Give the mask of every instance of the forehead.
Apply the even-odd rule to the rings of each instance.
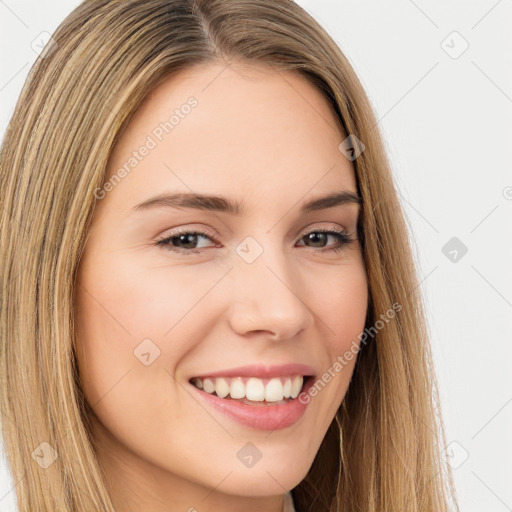
[[[207,192],[223,194],[235,187],[241,193],[253,191],[270,199],[277,189],[283,194],[293,188],[293,195],[306,191],[322,180],[323,188],[336,187],[355,190],[355,178],[351,162],[343,156],[338,147],[345,136],[329,102],[315,86],[296,71],[280,71],[267,64],[250,64],[235,62],[227,64],[210,63],[194,66],[164,80],[148,96],[132,118],[111,155],[106,178],[114,175],[121,167],[129,168],[129,176],[123,180],[123,189],[132,197],[139,197],[142,192],[159,192],[177,189],[186,192],[204,190],[205,180]],[[133,156],[144,146],[148,147],[143,158]]]

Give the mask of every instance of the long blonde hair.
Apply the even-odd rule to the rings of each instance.
[[[47,52],[42,54],[30,72],[5,136],[0,155],[1,296],[0,339],[2,434],[21,512],[51,511],[68,512],[115,511],[90,439],[89,407],[81,390],[74,349],[74,305],[75,279],[95,205],[95,190],[103,184],[108,158],[128,121],[149,92],[169,76],[192,65],[230,59],[267,63],[277,71],[296,70],[317,86],[329,102],[346,135],[355,135],[364,145],[364,151],[353,161],[358,189],[363,201],[359,227],[370,295],[366,326],[370,330],[393,303],[401,306],[392,319],[361,345],[351,384],[307,475],[292,492],[298,512],[446,511],[456,503],[450,469],[443,459],[444,434],[421,297],[406,226],[375,117],[364,90],[348,61],[326,31],[300,7],[291,0],[92,0],[83,3],[61,23]]]

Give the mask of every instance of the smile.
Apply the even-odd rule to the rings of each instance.
[[[196,387],[210,394],[214,394],[220,398],[227,399],[236,399],[246,403],[262,402],[260,405],[267,403],[277,404],[286,402],[297,397],[303,388],[304,378],[302,375],[288,376],[268,378],[246,377],[227,377],[195,378],[190,381]]]
[[[307,393],[314,383],[314,375],[289,375],[281,377],[226,377],[214,376],[193,377],[189,382],[195,396],[209,407],[239,424],[252,429],[271,431],[285,429],[299,422],[308,407],[309,402],[301,402],[298,397],[301,392]]]

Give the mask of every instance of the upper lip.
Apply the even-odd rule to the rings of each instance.
[[[311,366],[298,363],[288,363],[290,364],[276,365],[249,365],[206,373],[194,376],[194,378],[221,377],[248,377],[267,378],[287,376],[315,376],[315,371]]]

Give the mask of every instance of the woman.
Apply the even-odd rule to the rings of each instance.
[[[247,0],[97,0],[83,2],[60,26],[28,78],[5,137],[1,155],[1,240],[2,276],[1,349],[3,436],[21,511],[288,511],[447,511],[454,500],[450,472],[441,455],[444,439],[419,291],[405,225],[373,112],[361,85],[339,47],[307,13],[291,1]]]

